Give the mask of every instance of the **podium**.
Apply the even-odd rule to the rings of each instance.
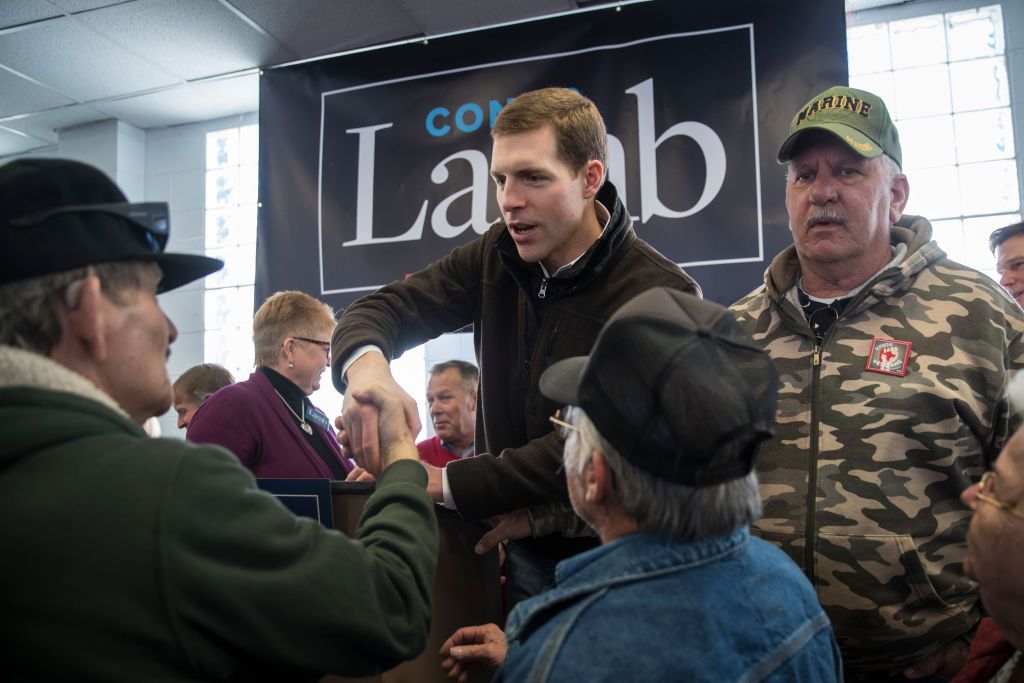
[[[376,681],[384,683],[446,683],[450,681],[441,667],[439,651],[445,640],[459,627],[489,623],[502,624],[501,594],[497,551],[493,550],[481,557],[474,552],[474,546],[489,527],[479,523],[463,520],[457,513],[439,506],[435,506],[439,531],[439,551],[433,595],[431,628],[426,649],[416,658],[376,676],[359,678],[325,676],[320,683],[335,683],[354,681]],[[374,482],[348,482],[336,481],[331,483],[331,491],[334,528],[353,538],[365,504],[375,487]],[[471,678],[474,683],[489,680],[489,676],[484,675]]]

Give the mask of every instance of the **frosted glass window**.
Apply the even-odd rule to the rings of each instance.
[[[1005,52],[1003,27],[1000,7],[991,6],[970,10],[946,14],[949,57],[949,61],[960,61],[975,58],[1001,55]]]
[[[250,326],[247,327],[204,332],[204,357],[205,361],[219,364],[227,368],[237,380],[247,379],[254,367],[254,348]]]
[[[933,15],[898,21],[890,22],[892,58],[893,69],[898,69],[926,65],[942,64],[947,61],[945,29],[942,15]]]
[[[956,162],[956,149],[953,130],[953,117],[949,115],[943,116],[904,120],[899,127],[900,141],[904,168],[911,169],[951,165]]]
[[[206,139],[206,170],[236,165],[238,164],[239,146],[239,133],[237,128],[208,133]]]
[[[889,34],[887,24],[871,24],[851,28],[848,32],[848,57],[850,74],[865,74],[891,70],[892,66],[889,45]]]
[[[235,193],[235,189],[238,181],[238,167],[227,167],[206,172],[206,209],[212,209],[227,206],[238,203]]]
[[[1015,157],[1011,112],[1009,108],[1003,108],[976,112],[957,114],[954,118],[956,137],[957,157],[960,163],[1001,159],[1009,159]]]
[[[997,57],[950,64],[950,80],[952,85],[954,108],[958,111],[965,111],[1001,107],[1009,105],[1009,88],[1004,57]]]
[[[965,219],[964,224],[965,250],[960,260],[968,266],[984,271],[994,271],[995,259],[988,247],[988,238],[995,229],[1020,221],[1020,214],[1005,214]]]
[[[949,217],[957,217],[962,215],[960,197],[960,187],[957,166],[914,170],[907,173],[910,186],[910,193],[906,213],[924,216],[932,220]]]
[[[962,254],[964,250],[964,237],[963,222],[957,218],[952,220],[932,221],[933,238],[944,251],[948,254]]]
[[[895,90],[893,82],[893,72],[887,71],[882,73],[858,75],[850,75],[849,82],[851,87],[865,90],[874,93],[884,101],[889,109],[891,115],[894,115],[899,98]]]
[[[1018,211],[1019,207],[1019,193],[1017,179],[1016,164],[1011,160],[962,165],[960,169],[961,187],[964,215]]]
[[[1015,155],[1012,105],[1006,66],[1006,43],[1001,5],[995,5],[848,27],[849,85],[874,92],[885,101],[900,133],[905,171],[909,179],[910,193],[906,213],[924,216],[932,221],[934,238],[952,259],[994,274],[994,260],[986,245],[990,231],[1016,221],[1020,208],[1020,188]]]
[[[258,125],[254,124],[239,129],[239,149],[238,164],[242,166],[254,166],[258,165],[259,156],[258,133]]]
[[[204,294],[204,330],[220,330],[230,328],[250,328],[252,320],[254,289],[253,285],[239,287],[230,287],[207,290]]]
[[[206,255],[223,260],[225,264],[222,269],[206,277],[206,289],[213,289],[219,287],[236,286],[254,283],[255,275],[255,258],[256,244],[248,244],[206,250]],[[252,311],[249,311],[251,317]]]
[[[949,76],[946,65],[939,65],[894,71],[895,89],[899,93],[894,112],[897,119],[947,114],[952,111],[951,104]]]

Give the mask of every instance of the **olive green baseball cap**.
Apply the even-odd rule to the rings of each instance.
[[[867,158],[874,158],[884,153],[894,159],[902,168],[902,157],[898,133],[885,104],[879,97],[869,92],[845,86],[833,86],[808,101],[796,114],[791,123],[788,135],[781,145],[777,157],[780,164],[792,159],[800,136],[806,131],[814,129],[828,131],[860,155]]]

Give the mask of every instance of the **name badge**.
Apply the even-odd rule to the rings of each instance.
[[[868,371],[904,377],[907,373],[912,344],[910,342],[874,337],[866,366]]]

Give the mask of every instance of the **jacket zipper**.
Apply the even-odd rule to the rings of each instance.
[[[816,542],[816,512],[817,464],[819,444],[817,395],[819,391],[819,385],[821,366],[821,344],[815,339],[812,354],[812,374],[810,392],[810,436],[811,440],[809,454],[806,525],[805,532],[805,562],[806,574],[812,586],[816,586],[816,575],[814,561],[814,553]]]
[[[548,283],[548,278],[543,278],[539,289],[537,294],[538,298],[542,299],[546,298],[546,294]]]

